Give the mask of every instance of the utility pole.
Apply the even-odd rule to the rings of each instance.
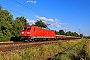
[[[81,31],[79,28],[79,33],[80,35]]]
[[[66,34],[66,30],[65,28],[65,32]]]
[[[79,38],[80,36],[81,30],[79,28]]]

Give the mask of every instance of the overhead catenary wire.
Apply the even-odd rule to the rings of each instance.
[[[42,16],[48,18],[46,16],[42,14],[31,8],[15,0],[13,0],[13,1],[22,6],[38,14]],[[17,14],[25,16],[24,15],[24,14],[14,11],[9,9],[9,11],[13,12]],[[14,6],[10,5],[8,6],[12,7]],[[28,17],[27,15],[26,17]],[[31,18],[31,17],[30,16],[30,18]]]
[[[34,12],[44,17],[49,18],[44,15],[31,8],[26,6],[26,5],[23,4],[15,0],[12,0],[15,2],[23,6],[28,9],[29,9]]]
[[[12,10],[10,10],[10,11],[20,15],[23,16],[25,15],[22,14]],[[32,17],[24,16],[26,17],[30,18]]]
[[[40,15],[45,17],[47,17],[42,14],[29,7],[28,7],[25,5],[15,0],[12,0],[19,4],[27,8]]]
[[[19,13],[21,12],[15,12],[17,11],[9,10],[20,15],[22,15],[29,18],[33,18],[29,16],[27,16],[26,15]],[[15,7],[11,5],[10,5],[10,7]]]
[[[18,14],[27,18],[34,19],[34,18],[21,13],[13,10],[11,9],[7,9],[10,11],[14,13]],[[8,3],[5,3],[12,8],[16,7]],[[6,9],[8,8],[3,7]],[[1,5],[1,4],[0,3],[0,5]],[[24,10],[24,12],[25,12],[25,11]]]
[[[18,14],[25,17],[32,18],[32,17],[27,16],[23,16],[25,15],[19,12],[14,11],[10,9],[8,10],[14,13]],[[2,7],[5,9],[8,9],[4,7]],[[10,6],[11,6],[11,5],[10,4]]]

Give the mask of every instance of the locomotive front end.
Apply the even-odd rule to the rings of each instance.
[[[31,27],[29,26],[25,26],[22,31],[21,33],[20,40],[26,41],[30,41],[31,40],[30,33]]]

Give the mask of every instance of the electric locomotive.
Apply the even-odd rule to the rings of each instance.
[[[20,40],[29,41],[43,40],[55,39],[56,37],[55,31],[53,30],[43,28],[33,25],[31,26],[24,26],[21,33]]]

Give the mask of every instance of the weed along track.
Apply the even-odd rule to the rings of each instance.
[[[28,48],[37,47],[39,46],[48,44],[53,43],[57,43],[57,41],[47,41],[43,42],[15,42],[7,43],[9,42],[5,43],[0,43],[0,52],[4,52],[16,50]]]
[[[84,40],[74,45],[62,52],[61,52],[53,57],[49,59],[54,60],[80,60],[80,56],[79,57],[78,53],[81,54],[79,53],[81,49],[81,47],[82,49],[86,41]]]
[[[48,60],[50,57],[52,59],[55,55],[61,52],[66,51],[66,52],[73,49],[73,48],[70,47],[75,47],[76,45],[82,41],[84,40],[71,40],[67,41],[63,40],[59,40],[57,41],[51,41],[37,42],[31,42],[27,43],[23,42],[19,43],[21,42],[8,44],[6,46],[3,44],[0,45],[0,51],[2,51],[2,56],[1,54],[0,59],[4,58],[5,59],[9,59],[9,60],[11,59],[11,60],[13,59],[16,58],[18,58],[15,60],[28,60],[26,59],[31,60]],[[12,56],[12,59],[9,58]],[[10,56],[10,57],[7,57],[8,56]]]

